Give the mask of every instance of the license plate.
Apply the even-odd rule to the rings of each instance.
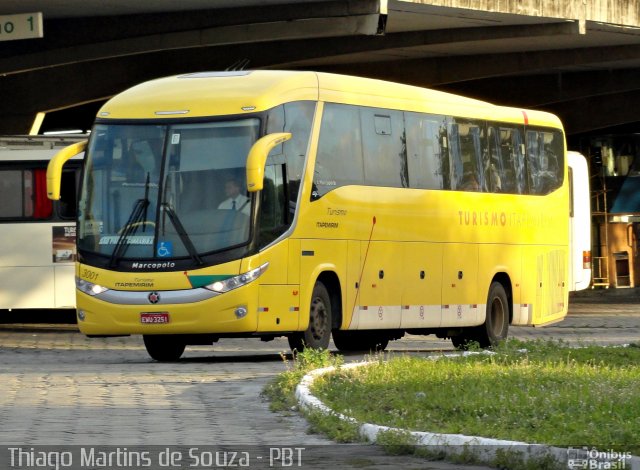
[[[169,312],[154,312],[152,313],[141,313],[140,316],[141,323],[146,324],[162,324],[169,323]]]

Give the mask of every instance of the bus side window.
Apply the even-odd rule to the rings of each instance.
[[[444,117],[423,115],[407,112],[405,115],[406,137],[407,158],[410,187],[422,189],[444,189],[444,183],[445,167],[448,171],[448,153],[446,145],[446,121]]]
[[[452,142],[452,169],[455,169],[455,179],[452,175],[452,189],[467,191],[481,191],[486,188],[484,174],[484,170],[482,165],[484,148],[486,147],[484,132],[484,126],[480,126],[478,122],[459,120],[454,125],[450,126],[450,139]],[[456,183],[455,187],[453,184],[454,180]],[[457,152],[455,151],[457,142]]]
[[[292,135],[291,139],[273,149],[269,155],[278,155],[283,154],[286,162],[286,192],[289,198],[289,222],[295,213],[299,191],[305,166],[305,161],[315,108],[315,102],[308,101],[286,103],[268,112],[267,133],[278,132],[288,132]]]
[[[284,131],[285,121],[284,107],[285,106],[281,105],[271,109],[267,114],[266,123],[266,134],[276,133]],[[271,150],[270,155],[281,155],[283,152],[283,145],[281,144],[276,146]]]
[[[529,130],[526,133],[526,161],[527,165],[528,181],[531,194],[541,194],[542,190],[541,175],[541,169],[540,165],[541,163],[539,139],[537,131]]]
[[[448,164],[445,169],[446,173],[445,178],[445,189],[458,190],[463,182],[463,164],[460,152],[460,145],[458,131],[458,125],[453,122],[448,122],[447,131],[448,131],[449,157]]]
[[[73,169],[69,170],[64,170],[62,174],[61,191],[61,197],[58,203],[58,216],[63,219],[75,219],[77,215],[77,183],[78,185],[77,176],[80,170]]]
[[[330,191],[342,186],[352,184],[363,184],[364,180],[362,149],[362,140],[360,130],[360,122],[359,107],[327,103],[324,108],[314,171],[313,185],[311,199],[317,199]]]
[[[554,131],[541,132],[546,166],[544,176],[548,193],[557,189],[561,186],[563,178],[564,152],[564,145],[563,138],[560,132]]]
[[[504,163],[503,150],[500,130],[494,127],[489,127],[488,134],[488,148],[487,157],[484,162],[485,168],[485,175],[489,191],[496,193],[508,192],[509,184],[513,179],[513,172],[507,174]],[[503,149],[507,151],[504,154],[508,155],[508,149]]]
[[[524,163],[521,146],[521,141],[520,134],[518,129],[501,127],[495,130],[500,154],[500,163],[502,170],[501,176],[502,190],[501,192],[513,194],[520,194],[524,193]]]
[[[530,189],[532,194],[547,194],[555,190],[561,185],[563,176],[564,154],[564,144],[562,134],[559,132],[527,130],[527,167],[529,174]]]
[[[0,206],[0,217],[5,218],[21,218],[33,216],[32,194],[32,174],[30,170],[22,170],[8,169],[0,171],[0,196],[2,203]]]
[[[408,183],[404,124],[402,112],[362,107],[360,111],[362,135],[365,183],[372,186],[407,187]]]
[[[478,123],[475,123],[469,126],[469,153],[470,151],[469,159],[475,167],[475,171],[480,191],[488,191],[488,184],[483,165],[483,156],[486,150],[486,133],[485,126]]]
[[[512,150],[516,187],[516,193],[521,194],[527,194],[527,183],[525,159],[524,151],[523,136],[520,129],[513,129],[511,133]]]
[[[52,201],[47,198],[46,187],[46,169],[41,168],[33,169],[14,169],[0,170],[0,198],[3,202],[0,206],[0,218],[23,219],[49,219],[52,214]]]
[[[281,164],[277,165],[269,165],[265,167],[264,184],[263,190],[260,193],[259,239],[259,245],[261,248],[267,245],[285,231],[288,226],[287,221],[287,213],[285,203],[284,165]]]

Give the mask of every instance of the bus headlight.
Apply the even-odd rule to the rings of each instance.
[[[77,289],[86,294],[93,296],[100,294],[108,290],[108,288],[104,287],[76,277],[76,285]]]
[[[264,273],[270,264],[267,262],[259,267],[248,272],[221,281],[217,281],[204,287],[215,292],[222,293],[241,287],[254,281]]]

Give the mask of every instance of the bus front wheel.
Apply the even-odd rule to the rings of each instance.
[[[317,281],[314,287],[310,304],[309,325],[305,331],[291,334],[288,338],[290,348],[295,351],[302,352],[305,348],[316,349],[328,349],[331,334],[332,316],[331,300],[328,291],[322,282]]]
[[[161,362],[170,362],[177,361],[182,355],[187,344],[172,335],[143,335],[143,339],[145,347],[150,357],[155,360]]]
[[[498,282],[493,282],[490,287],[487,302],[485,323],[477,328],[475,336],[480,346],[484,348],[496,346],[500,342],[507,338],[509,323],[509,306],[507,294],[502,284]]]

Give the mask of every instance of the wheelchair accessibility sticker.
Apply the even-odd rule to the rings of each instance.
[[[173,255],[173,247],[172,242],[168,241],[159,241],[157,247],[157,256],[162,258],[165,257],[172,257]]]

